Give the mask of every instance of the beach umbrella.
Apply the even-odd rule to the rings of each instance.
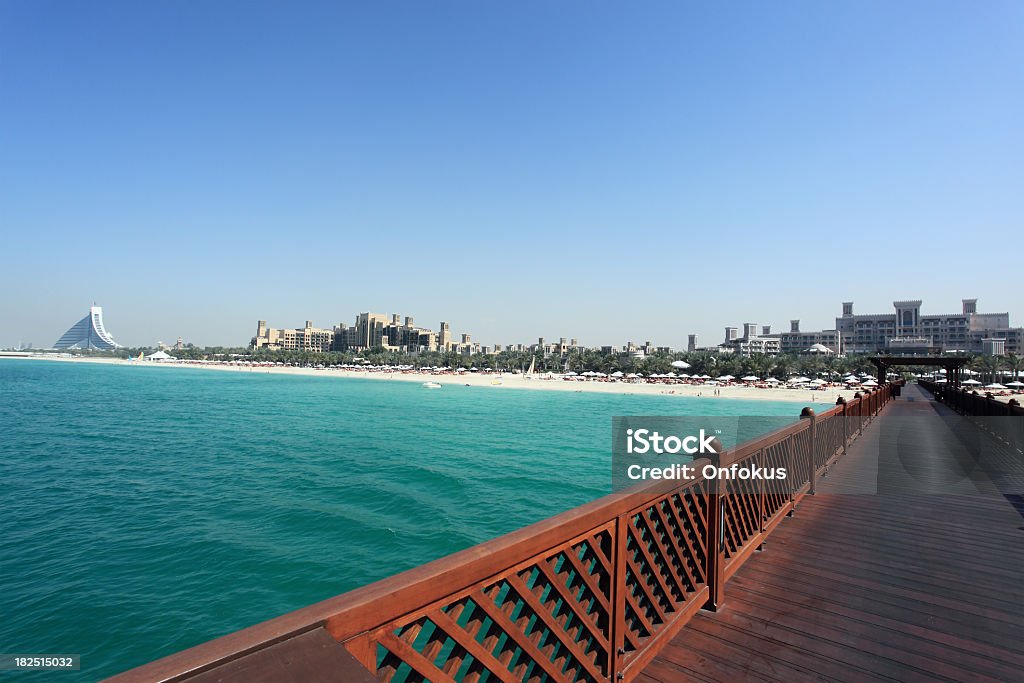
[[[565,376],[576,376],[577,374],[577,373],[573,371],[569,371],[563,374],[565,374]]]
[[[962,384],[967,385],[978,385],[983,384],[979,381],[974,379],[970,379],[963,381]]]
[[[806,377],[800,376],[802,377],[791,378],[788,383],[805,383],[810,381],[810,379]]]
[[[997,383],[991,383],[993,384],[985,385],[985,388],[989,389],[993,389],[1002,390],[1007,388],[1007,387],[1001,384]]]
[[[613,377],[623,377],[624,372],[623,374],[621,371],[617,371],[613,373],[610,375]]]
[[[765,380],[767,384],[768,383],[776,384],[780,382],[781,381],[773,377],[769,377],[769,378]]]
[[[717,379],[721,381],[729,381],[733,379],[735,379],[735,377],[731,375],[726,375],[724,376],[718,377]]]
[[[846,383],[851,384],[859,384],[860,382],[861,381],[854,377],[850,377],[845,380]]]
[[[869,387],[878,386],[878,382],[872,379],[866,382],[864,382],[862,386]]]
[[[682,369],[686,369],[692,367],[684,361],[680,360],[676,360],[671,363],[671,367]]]
[[[826,384],[827,382],[821,379],[816,379],[810,382],[810,383],[818,386]]]
[[[630,373],[625,376],[628,378],[634,378],[638,377],[637,373]]]
[[[758,377],[751,375],[747,375],[749,376],[741,377],[742,381],[760,381]]]
[[[1019,381],[1012,381],[1014,382],[1010,382],[1006,385],[1009,387],[1024,387],[1024,383],[1023,383]]]

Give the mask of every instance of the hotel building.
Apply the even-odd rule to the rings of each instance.
[[[468,348],[471,352],[480,348],[478,344],[453,344],[448,323],[442,321],[440,335],[429,329],[416,327],[411,316],[387,315],[367,312],[358,314],[352,326],[341,323],[330,329],[313,327],[312,322],[307,320],[305,328],[289,329],[268,328],[266,321],[258,321],[257,331],[250,344],[253,349],[273,349],[322,352],[333,351],[362,351],[376,348],[413,353],[432,351],[462,350]]]
[[[729,353],[737,353],[744,356],[748,356],[752,354],[768,354],[772,355],[780,353],[780,341],[777,335],[771,335],[771,326],[763,326],[759,335],[757,323],[748,322],[743,325],[743,336],[739,335],[738,327],[725,327],[725,340],[719,347],[719,351]]]
[[[111,335],[104,329],[102,307],[94,305],[90,309],[89,314],[77,322],[62,335],[54,345],[54,349],[77,349],[112,350],[121,347],[113,339]]]
[[[1024,328],[1010,328],[1008,313],[977,313],[977,299],[962,299],[962,312],[942,314],[921,314],[922,300],[893,301],[894,312],[879,314],[853,314],[853,302],[843,302],[842,316],[836,319],[836,327],[842,336],[844,351],[854,353],[940,353],[945,352],[996,353],[1001,345],[1003,353],[1021,353],[1024,348]]]
[[[314,328],[312,322],[307,320],[304,328],[284,329],[269,328],[266,321],[260,319],[257,326],[257,332],[251,343],[252,349],[259,349],[263,348],[298,351],[307,351],[324,352],[332,350],[334,342],[335,331],[331,329]]]
[[[960,352],[999,355],[1024,352],[1024,328],[1010,326],[1008,313],[977,313],[977,299],[963,299],[961,313],[937,314],[921,314],[922,300],[894,300],[892,313],[854,314],[853,302],[843,302],[841,316],[835,319],[835,329],[802,332],[799,320],[791,320],[789,332],[772,333],[769,326],[762,327],[759,335],[755,323],[744,323],[742,337],[736,327],[725,327],[725,341],[714,350],[748,355],[754,353],[837,353],[927,354]],[[696,348],[696,338],[692,334],[688,348]]]

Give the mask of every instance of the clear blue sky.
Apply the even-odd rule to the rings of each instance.
[[[487,344],[570,336],[592,345],[648,340],[681,348],[689,332],[716,343],[725,324],[803,322],[805,330],[831,326],[843,300],[855,300],[859,312],[888,311],[896,298],[923,298],[925,312],[957,312],[962,297],[978,297],[980,310],[1011,312],[1011,323],[1024,324],[1020,271],[1024,241],[1024,2],[756,2],[735,4],[567,2],[63,2],[0,0],[0,345],[49,345],[96,300],[104,306],[108,327],[122,344],[148,344],[181,336],[198,344],[245,344],[261,317],[278,327],[349,322],[358,311],[411,314],[434,329],[442,318]]]

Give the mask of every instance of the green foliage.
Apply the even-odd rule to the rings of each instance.
[[[418,369],[430,367],[475,369],[483,371],[525,372],[533,362],[536,372],[595,371],[610,374],[620,370],[623,374],[640,373],[645,376],[674,372],[715,377],[730,375],[738,378],[752,374],[763,379],[771,377],[783,380],[794,375],[815,376],[866,372],[873,375],[876,371],[867,354],[846,356],[785,354],[779,355],[754,354],[747,356],[707,352],[660,352],[640,359],[621,351],[604,352],[598,349],[577,349],[564,356],[536,351],[505,351],[490,355],[468,355],[453,351],[410,354],[377,347],[366,351],[322,352],[296,350],[252,349],[240,347],[195,347],[187,344],[184,349],[172,349],[167,352],[180,360],[250,361],[312,367],[348,364],[367,365],[407,365]],[[999,370],[1010,369],[1016,377],[1024,366],[1024,358],[1014,353],[1002,357],[973,355],[967,365],[992,381],[997,381]],[[134,347],[110,351],[74,350],[68,352],[83,357],[113,357],[125,359],[144,353],[147,357],[158,350],[153,347]],[[672,361],[683,360],[691,366],[686,371],[673,368]],[[906,371],[929,371],[923,368],[906,368]]]

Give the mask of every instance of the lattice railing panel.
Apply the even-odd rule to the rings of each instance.
[[[788,477],[790,485],[795,491],[810,482],[811,472],[809,456],[811,445],[811,434],[809,428],[791,435],[785,439],[785,443],[789,449],[789,462]]]
[[[625,657],[641,648],[644,642],[673,620],[676,615],[706,584],[706,564],[707,502],[705,485],[701,484],[661,497],[629,515],[626,521],[625,630],[623,648]]]
[[[819,469],[824,467],[836,452],[843,447],[844,437],[844,424],[845,418],[841,416],[833,416],[819,420],[816,424],[816,438],[815,467]]]
[[[764,481],[764,509],[765,522],[771,519],[789,504],[791,481],[788,475],[786,479],[778,478]],[[762,454],[762,461],[765,468],[789,468],[788,453],[785,442],[777,442],[763,449]]]
[[[377,674],[382,680],[399,682],[434,681],[602,681],[608,678],[611,665],[612,531],[608,526],[525,563],[468,592],[382,628],[373,634],[377,655]]]

